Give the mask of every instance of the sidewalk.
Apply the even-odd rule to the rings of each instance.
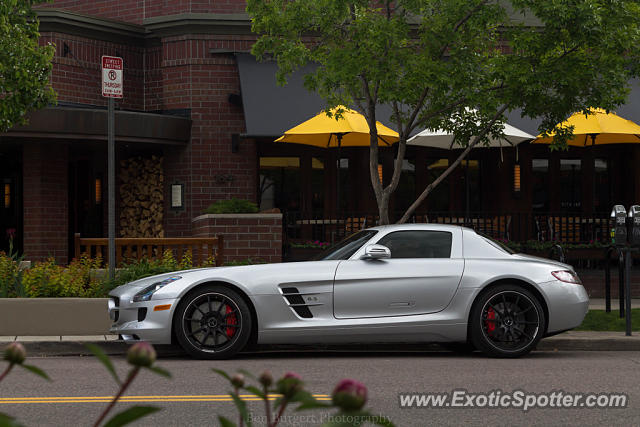
[[[594,298],[590,299],[589,308],[591,310],[605,310],[605,298]],[[619,299],[611,299],[611,307],[612,311],[619,308]],[[631,301],[632,308],[640,308],[640,299],[632,298]]]

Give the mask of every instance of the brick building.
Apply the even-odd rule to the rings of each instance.
[[[336,217],[362,218],[376,210],[368,178],[368,156],[360,149],[345,149],[339,162],[343,195],[339,204],[335,197],[336,174],[336,152],[311,147],[278,145],[273,142],[283,131],[323,109],[322,100],[302,88],[302,73],[295,74],[286,88],[276,87],[273,63],[257,63],[248,52],[256,37],[251,32],[244,0],[57,0],[38,9],[42,42],[56,44],[52,83],[58,95],[58,105],[31,114],[29,123],[0,136],[0,166],[4,203],[0,218],[0,250],[8,247],[7,234],[15,232],[15,243],[31,260],[52,256],[64,263],[73,252],[73,233],[89,237],[106,235],[106,99],[101,96],[100,57],[105,54],[124,57],[124,98],[116,103],[116,163],[131,159],[161,159],[160,214],[155,216],[154,235],[191,236],[202,231],[193,222],[212,201],[234,197],[257,201],[263,209],[278,208],[286,214],[283,235],[295,238],[313,237],[328,241],[340,235],[332,225],[349,223]],[[593,216],[605,214],[613,201],[629,204],[640,201],[640,173],[625,174],[640,162],[640,148],[627,144],[623,147],[600,147],[550,154],[546,147],[522,145],[518,152],[484,148],[472,154],[469,171],[457,170],[427,201],[420,212],[441,213],[429,218],[458,217],[463,210],[495,221],[499,212],[511,212],[509,223],[499,226],[524,240],[554,231],[554,224],[547,222],[547,231],[537,215]],[[409,147],[405,173],[392,206],[398,212],[458,153],[443,150]],[[639,87],[635,84],[629,103],[618,113],[640,123]],[[120,169],[118,173],[117,206],[120,213],[127,208]],[[384,153],[379,170],[384,179],[390,175],[393,152]],[[514,115],[510,123],[534,134],[537,126]],[[182,207],[172,207],[172,187],[182,195]],[[137,221],[147,220],[153,209],[139,209]],[[519,182],[514,189],[514,171],[517,166]],[[557,182],[564,191],[554,191]],[[125,229],[121,220],[116,230]]]

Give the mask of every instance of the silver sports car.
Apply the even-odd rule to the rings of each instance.
[[[563,263],[515,253],[473,230],[459,226],[428,224],[405,224],[369,228],[352,235],[323,253],[317,260],[305,262],[195,269],[145,278],[116,288],[110,293],[109,314],[113,322],[111,331],[129,342],[142,340],[160,344],[178,343],[194,357],[214,359],[231,357],[249,344],[438,342],[461,343],[492,356],[517,357],[530,352],[542,337],[568,330],[580,325],[588,309],[588,296],[573,268]]]

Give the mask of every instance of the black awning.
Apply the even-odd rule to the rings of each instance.
[[[314,70],[316,66],[310,65],[296,72],[288,78],[288,84],[284,86],[279,86],[276,81],[277,64],[273,61],[257,62],[251,54],[237,54],[246,127],[246,135],[251,136],[262,136],[277,137],[281,135],[287,130],[308,119],[324,109],[326,104],[318,94],[310,92],[303,86],[304,75]]]
[[[314,71],[316,65],[309,65],[291,75],[284,87],[278,86],[276,79],[277,64],[273,61],[259,62],[249,53],[238,53],[237,58],[239,69],[247,136],[278,137],[287,130],[312,117],[324,109],[327,105],[318,94],[308,91],[303,84],[305,74]],[[615,110],[618,114],[630,120],[640,123],[640,82],[636,80],[629,82],[632,89],[626,104]],[[533,135],[537,135],[540,121],[521,117],[518,109],[507,114],[507,123]],[[386,105],[380,105],[377,112],[377,120],[393,129],[397,128],[389,119],[391,115],[391,108]],[[415,134],[422,129],[416,129]]]
[[[2,136],[12,137],[75,140],[88,140],[107,141],[107,109],[99,109],[58,107],[49,107],[44,109],[35,111],[28,115],[29,122],[25,125],[12,128]],[[190,139],[191,127],[191,119],[170,115],[131,111],[124,111],[116,110],[115,115],[115,134],[116,142],[144,143],[174,145],[187,145]]]

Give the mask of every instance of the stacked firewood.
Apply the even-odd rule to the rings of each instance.
[[[120,236],[125,237],[164,237],[163,222],[163,184],[164,178],[162,158],[154,155],[150,157],[134,157],[120,161],[119,186],[121,204],[120,219]]]

